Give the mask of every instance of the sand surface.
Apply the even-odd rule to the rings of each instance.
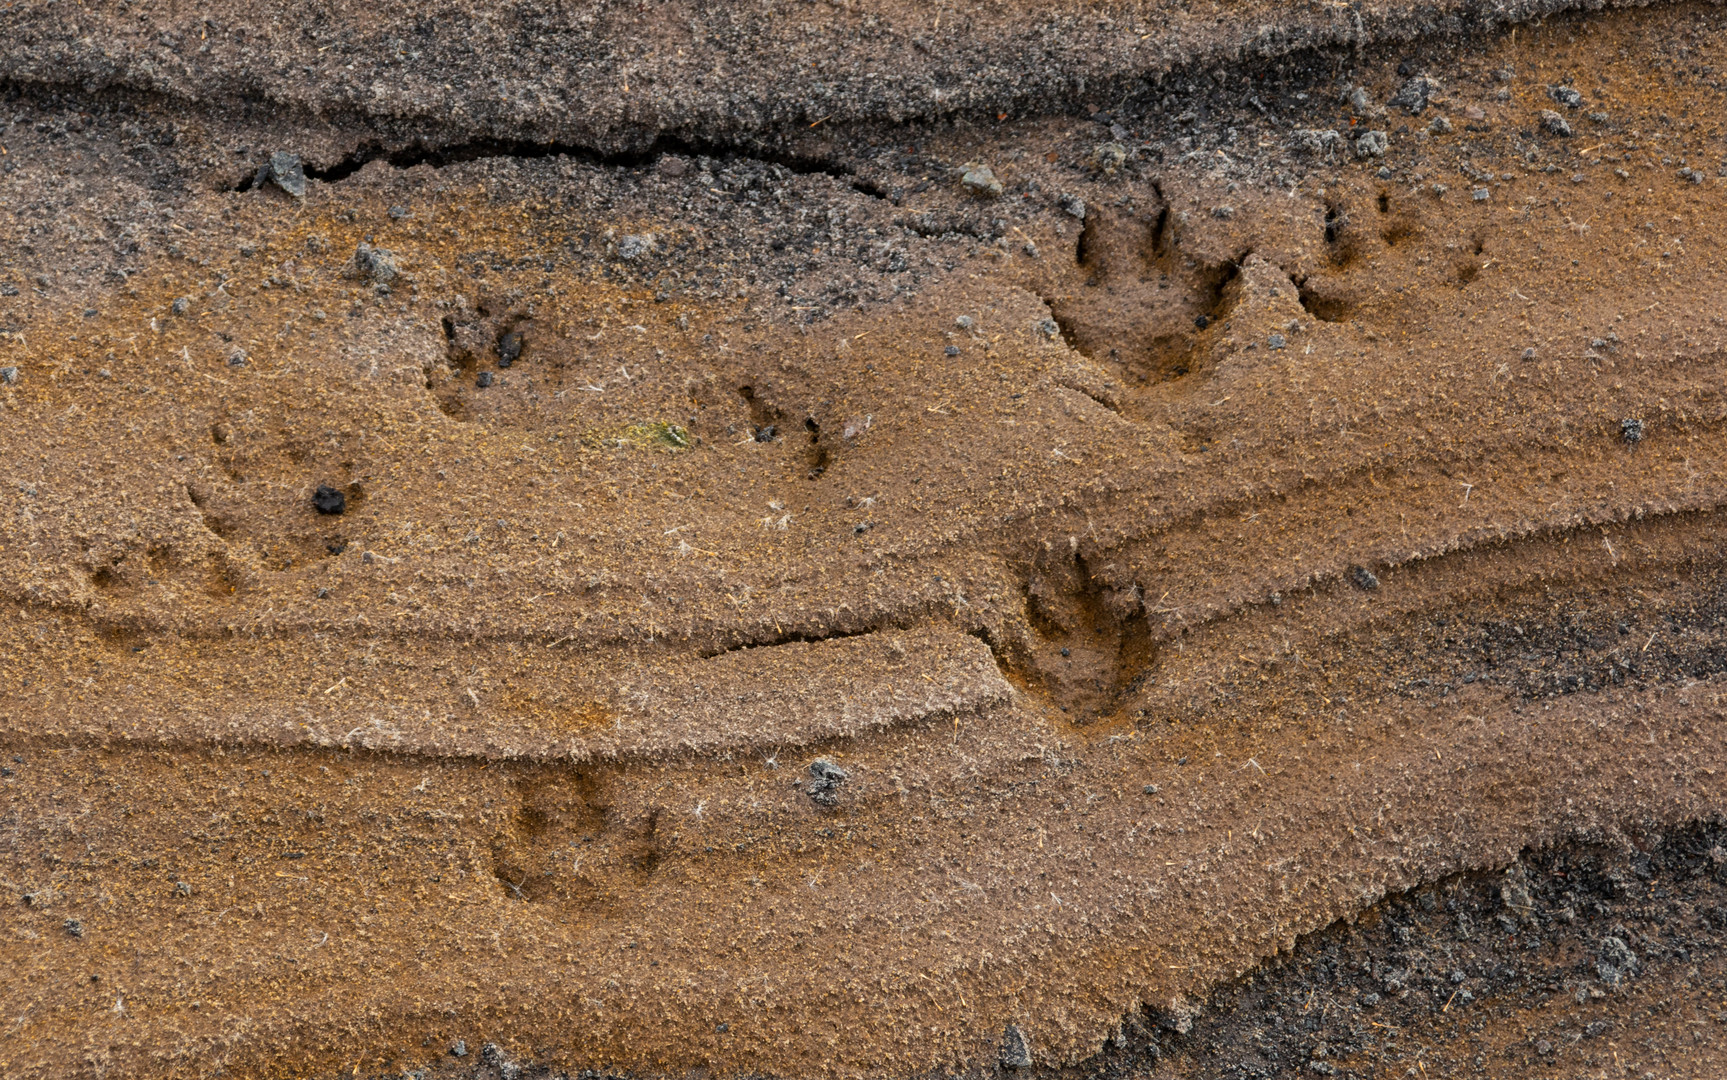
[[[1727,965],[1727,705],[1727,335],[1723,13],[1711,4],[1002,4],[147,5],[57,3],[0,9],[0,883],[0,1075],[163,1076],[1110,1077],[1713,1075]]]

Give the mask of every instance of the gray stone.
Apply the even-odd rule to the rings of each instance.
[[[270,180],[287,193],[297,198],[303,198],[306,193],[306,179],[302,161],[298,155],[283,151],[278,151],[272,154],[269,165],[271,174]]]
[[[1344,144],[1344,138],[1338,131],[1326,129],[1297,129],[1291,133],[1291,143],[1293,148],[1316,157],[1321,157],[1328,161],[1335,160],[1338,151]]]
[[[1005,188],[988,165],[977,163],[969,163],[962,168],[961,184],[977,195],[989,198],[1000,196]]]
[[[368,279],[377,284],[386,284],[394,279],[399,271],[392,252],[386,249],[373,247],[363,242],[358,245],[347,271],[348,277]]]
[[[651,234],[630,234],[623,237],[618,241],[617,250],[618,257],[627,261],[633,261],[652,251],[655,246],[655,237]]]
[[[1556,136],[1568,138],[1573,135],[1573,129],[1567,120],[1558,113],[1552,110],[1543,110],[1540,115],[1540,126],[1543,131]]]
[[[838,803],[838,789],[849,777],[849,773],[825,758],[814,760],[807,768],[812,779],[806,791],[809,797],[820,806],[831,807]]]
[[[1361,159],[1383,157],[1388,149],[1389,140],[1386,132],[1381,130],[1364,132],[1355,142],[1355,155]]]
[[[1437,82],[1425,76],[1417,76],[1406,81],[1388,102],[1390,106],[1402,108],[1410,116],[1418,115],[1425,110],[1430,100],[1441,88]]]
[[[1003,1069],[1015,1070],[1029,1068],[1032,1062],[1028,1042],[1025,1035],[1018,1025],[1009,1023],[1004,1030],[998,1056],[999,1062]]]

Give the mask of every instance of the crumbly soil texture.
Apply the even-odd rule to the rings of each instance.
[[[25,0],[0,6],[0,956],[0,1076],[824,1079],[1720,1076],[1727,979],[1727,273],[1716,254],[1727,240],[1727,14],[1711,3],[941,3],[234,5]]]

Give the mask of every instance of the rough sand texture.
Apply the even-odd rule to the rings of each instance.
[[[482,1076],[591,1071],[654,1077],[1401,1075],[1412,1066],[1545,1078],[1553,1068],[1712,1069],[1691,1028],[1719,1008],[1727,669],[1727,419],[1722,14],[1709,4],[1550,12],[1559,5],[1147,6],[609,6],[409,12],[334,4],[240,13],[56,3],[0,11],[0,639],[4,1076]],[[1612,1046],[1552,1034],[1572,1026],[1619,1025]]]

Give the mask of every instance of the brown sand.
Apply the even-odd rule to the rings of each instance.
[[[1182,1023],[1310,935],[1447,876],[1501,870],[1526,850],[1588,839],[1621,853],[1720,815],[1727,792],[1722,504],[1726,491],[1720,14],[1686,4],[1480,29],[1414,8],[1376,13],[1374,35],[1232,60],[1210,18],[1180,23],[1167,74],[1132,55],[1097,55],[1096,90],[1014,89],[1014,70],[982,67],[959,115],[847,100],[817,127],[807,79],[757,70],[735,88],[759,113],[658,89],[667,119],[582,106],[563,129],[499,120],[511,81],[465,80],[482,119],[430,119],[443,97],[367,113],[317,77],[243,105],[281,41],[224,24],[158,85],[126,42],[155,23],[59,6],[17,11],[3,161],[0,427],[8,509],[0,521],[5,918],[4,1076],[493,1074],[520,1064],[648,1075],[827,1077],[995,1072],[1010,1023],[1025,1035],[1034,1071],[1084,1070],[1135,1017]],[[1008,7],[977,11],[966,55],[1019,57]],[[1667,1008],[1705,1009],[1704,992],[1652,961],[1634,992]],[[318,165],[302,199],[252,177],[278,147]],[[1110,1059],[1121,1074],[1207,1075],[1222,1062],[1144,1053]],[[768,57],[772,38],[700,43],[703,57]],[[1417,72],[1435,80],[1422,112],[1386,103]],[[1384,157],[1356,157],[1364,131],[1389,133]],[[314,511],[320,485],[344,493],[340,516]],[[1651,1062],[1668,1046],[1653,1034],[1624,1053]],[[783,39],[805,16],[761,16]]]

